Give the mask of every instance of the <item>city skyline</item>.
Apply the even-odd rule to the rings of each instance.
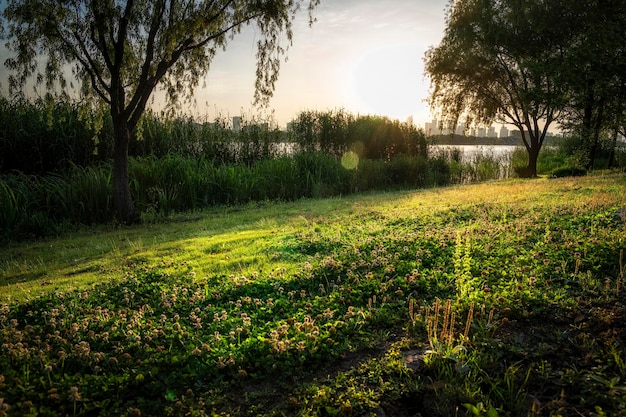
[[[466,124],[462,122],[457,124],[453,129],[450,127],[443,127],[437,119],[434,119],[430,122],[426,122],[424,125],[424,131],[427,136],[436,135],[448,135],[453,133],[459,136],[466,136],[484,138],[496,138],[517,137],[521,137],[521,132],[517,129],[510,129],[503,123],[499,129],[494,125],[488,126],[473,126],[466,130]]]

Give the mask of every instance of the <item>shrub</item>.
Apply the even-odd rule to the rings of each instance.
[[[588,173],[584,168],[576,167],[563,167],[555,170],[551,172],[551,177],[556,178],[572,176],[575,177],[580,176],[584,176]]]

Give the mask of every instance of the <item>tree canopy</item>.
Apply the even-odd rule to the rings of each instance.
[[[431,79],[430,105],[444,119],[451,120],[455,125],[460,117],[465,117],[467,123],[490,124],[495,121],[514,124],[522,133],[522,139],[529,156],[527,175],[535,177],[537,157],[549,127],[557,118],[565,100],[565,92],[559,80],[560,68],[561,41],[564,35],[554,23],[560,9],[555,2],[510,0],[458,0],[450,4],[446,31],[440,45],[428,50],[425,57],[426,71]]]
[[[616,139],[618,133],[624,133],[625,117],[624,101],[626,97],[626,3],[622,0],[586,0],[577,2],[568,2],[566,12],[571,18],[575,30],[571,34],[564,57],[564,81],[567,85],[570,98],[561,122],[564,127],[580,136],[582,140],[580,164],[591,169],[595,158],[601,133],[608,132]]]
[[[282,60],[292,39],[292,22],[297,12],[304,6],[308,9],[310,22],[319,0],[153,0],[8,0],[2,13],[8,47],[17,54],[4,63],[14,73],[9,83],[12,90],[21,89],[32,76],[49,88],[65,87],[70,79],[79,79],[84,97],[95,97],[108,105],[115,129],[114,197],[119,219],[124,222],[133,222],[136,218],[128,183],[128,142],[130,134],[136,127],[155,89],[160,86],[166,90],[171,104],[192,93],[209,68],[212,60],[245,25],[256,24],[261,34],[257,47],[257,61],[255,99],[259,104],[265,102],[272,94]],[[42,59],[45,63],[41,69],[38,65]],[[68,75],[67,64],[73,65]]]
[[[556,122],[563,127],[578,131],[583,139],[583,159],[588,167],[592,164],[600,130],[611,129],[617,135],[624,123],[624,99],[626,92],[624,77],[626,67],[626,3],[622,0],[457,0],[450,2],[445,33],[440,45],[428,50],[425,57],[426,71],[431,79],[430,105],[443,119],[456,123],[460,117],[466,118],[466,124],[511,123],[519,129],[528,154],[527,176],[535,176],[537,158],[549,126]]]

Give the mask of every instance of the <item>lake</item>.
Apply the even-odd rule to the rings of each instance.
[[[431,150],[431,154],[436,155],[440,152],[448,153],[456,150],[460,151],[462,161],[469,162],[473,160],[477,156],[493,156],[497,159],[509,158],[516,149],[524,149],[520,146],[508,145],[432,145],[428,148]]]

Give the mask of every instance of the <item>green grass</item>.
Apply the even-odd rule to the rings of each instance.
[[[165,222],[127,228],[89,228],[55,239],[3,246],[0,259],[0,415],[291,415],[314,416],[345,415],[624,415],[626,411],[626,305],[624,275],[626,177],[619,173],[576,178],[517,180],[427,190],[355,195],[347,197],[217,208],[168,218]]]

